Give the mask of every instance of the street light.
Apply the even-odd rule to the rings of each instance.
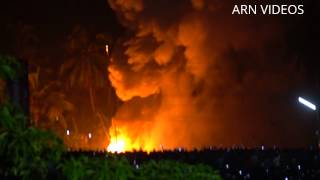
[[[299,102],[312,110],[315,111],[316,118],[314,119],[316,120],[315,123],[315,134],[317,141],[317,145],[319,149],[320,147],[320,139],[319,134],[320,136],[319,130],[317,125],[319,121],[319,115],[317,110],[316,112],[317,108],[316,105],[305,99],[301,97],[299,97],[298,100]]]
[[[298,100],[300,103],[306,106],[314,111],[318,108],[315,107],[317,106],[307,100],[301,97],[299,97]]]

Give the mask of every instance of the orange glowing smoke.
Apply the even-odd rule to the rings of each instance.
[[[296,73],[295,64],[287,64],[282,60],[284,51],[287,46],[282,43],[284,34],[279,21],[272,21],[268,18],[263,20],[259,19],[232,16],[229,12],[232,2],[193,0],[187,1],[171,1],[170,9],[162,0],[155,0],[150,3],[140,0],[109,0],[110,7],[119,15],[122,24],[136,34],[120,41],[113,50],[108,70],[108,76],[117,96],[122,102],[112,119],[112,125],[110,131],[110,144],[107,151],[116,152],[131,151],[135,149],[147,151],[163,149],[173,149],[181,147],[188,150],[214,145],[230,146],[236,144],[254,145],[266,143],[266,136],[273,132],[269,137],[271,145],[285,142],[277,138],[283,135],[281,121],[290,117],[289,109],[283,109],[288,101],[270,97],[282,97],[298,85],[300,75],[292,77]],[[271,119],[275,122],[280,122],[276,129],[274,123],[269,123]],[[236,32],[233,27],[238,27]]]

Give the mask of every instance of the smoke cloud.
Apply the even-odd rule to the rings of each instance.
[[[285,28],[280,18],[273,17],[251,16],[235,16],[231,14],[233,4],[229,1],[201,0],[108,0],[111,6],[117,14],[120,21],[133,34],[116,47],[109,68],[109,78],[118,96],[123,102],[113,119],[112,124],[128,135],[136,148],[154,148],[158,149],[160,145],[166,148],[186,147],[190,149],[208,146],[229,146],[235,144],[243,144],[249,146],[256,146],[261,144],[272,145],[296,146],[302,144],[296,131],[299,127],[297,119],[292,118],[291,95],[293,90],[297,88],[303,76],[296,72],[296,66],[293,60],[294,55],[287,50],[287,43],[285,39]],[[291,138],[297,138],[295,142],[287,142]],[[285,119],[290,119],[290,128],[285,128],[289,122]]]

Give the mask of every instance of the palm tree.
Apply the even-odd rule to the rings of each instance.
[[[45,103],[42,108],[42,114],[45,114],[50,123],[53,124],[57,122],[64,130],[67,129],[67,124],[65,119],[66,113],[73,112],[74,110],[75,109],[73,104],[67,100],[65,94],[64,94],[60,92],[51,92],[53,93],[49,93],[45,99]]]
[[[56,89],[61,89],[61,83],[56,81],[52,81],[44,85],[41,84],[39,78],[41,68],[39,66],[36,71],[29,74],[29,78],[30,90],[31,91],[30,96],[31,112],[32,122],[35,126],[39,126],[40,120],[41,117],[48,120],[47,125],[57,124],[61,126],[64,130],[68,127],[65,119],[66,114],[72,113],[75,109],[73,104],[66,98],[65,94]]]
[[[60,75],[62,76],[66,75],[68,79],[68,83],[69,87],[77,87],[87,89],[89,94],[91,107],[94,113],[96,113],[95,98],[95,89],[98,87],[102,87],[105,81],[104,81],[103,77],[105,76],[100,66],[97,62],[93,61],[84,57],[81,57],[81,59],[76,59],[72,58],[62,65],[60,71]]]
[[[104,46],[99,46],[94,43],[96,39],[91,42],[86,32],[80,27],[76,27],[68,38],[68,42],[66,46],[69,55],[66,62],[62,64],[59,73],[62,78],[66,78],[67,82],[69,88],[80,88],[86,90],[88,93],[90,104],[92,111],[96,118],[99,114],[96,107],[96,89],[106,87],[107,83],[106,61],[106,57],[102,54]],[[103,125],[103,128],[106,129],[102,118],[98,118]],[[101,36],[97,36],[96,38],[101,38]]]

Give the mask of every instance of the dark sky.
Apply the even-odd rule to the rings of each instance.
[[[41,24],[66,24],[78,22],[80,23],[97,24],[102,25],[107,23],[104,22],[112,22],[116,23],[115,19],[112,12],[108,6],[107,1],[101,0],[96,1],[82,0],[53,0],[49,1],[33,0],[26,1],[16,0],[6,0],[1,2],[1,17],[8,22],[17,21],[21,21],[30,23]]]
[[[13,44],[15,34],[11,30],[18,30],[13,27],[18,24],[25,25],[30,25],[34,27],[35,31],[45,45],[43,47],[49,49],[58,45],[71,31],[76,25],[80,25],[93,34],[98,33],[103,33],[110,34],[117,37],[123,31],[117,20],[114,13],[110,8],[106,0],[99,0],[95,1],[85,0],[52,0],[48,1],[34,0],[27,1],[15,0],[5,0],[0,2],[0,20],[1,24],[0,31],[0,39],[3,39],[7,42],[0,45],[1,52],[11,52],[15,48]]]

